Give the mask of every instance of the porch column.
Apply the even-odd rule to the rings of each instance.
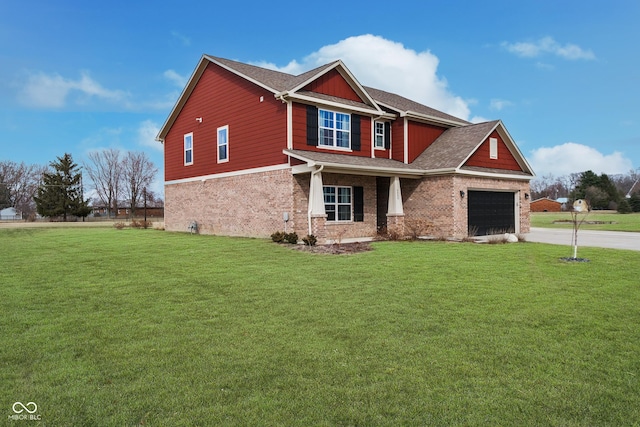
[[[400,181],[399,177],[393,176],[390,181],[388,203],[388,208],[387,215],[404,215],[401,192]]]
[[[309,213],[312,215],[326,215],[324,200],[322,172],[319,170],[311,173],[310,187],[309,208]]]
[[[325,236],[326,213],[325,209],[322,174],[322,167],[321,168],[311,173],[310,182],[308,213],[308,234],[316,236],[320,241],[324,240]]]
[[[405,231],[404,228],[404,213],[402,199],[400,181],[399,177],[395,176],[390,179],[388,204],[387,219],[387,229],[390,234],[394,234],[400,237],[404,236]]]

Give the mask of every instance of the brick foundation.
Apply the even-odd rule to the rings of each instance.
[[[308,218],[309,174],[292,175],[290,169],[276,170],[171,184],[165,186],[165,228],[170,231],[188,232],[190,222],[197,221],[199,233],[267,238],[275,231],[296,232],[301,239],[309,233]],[[460,198],[460,191],[479,190],[492,190],[511,191],[518,194],[517,209],[519,215],[516,232],[524,233],[529,232],[529,201],[524,199],[524,194],[530,191],[528,182],[463,176],[449,176],[429,177],[419,180],[401,179],[404,215],[387,215],[387,229],[402,235],[414,232],[425,224],[429,224],[427,235],[463,238],[468,235],[467,224],[467,196]],[[317,215],[311,218],[312,231],[320,244],[347,239],[375,238],[377,231],[377,192],[376,177],[369,176],[323,173],[323,185],[360,186],[364,187],[364,222],[337,222],[327,221],[325,216]],[[289,220],[285,225],[283,213],[288,213]]]

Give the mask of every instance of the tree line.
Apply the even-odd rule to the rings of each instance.
[[[10,161],[0,161],[0,210],[12,206],[26,218],[35,218],[35,212],[44,217],[59,218],[65,221],[72,217],[87,217],[91,211],[90,205],[101,205],[105,207],[109,215],[117,213],[119,206],[126,206],[134,216],[137,208],[143,202],[149,202],[149,206],[162,205],[162,200],[149,189],[158,171],[145,153],[130,151],[122,152],[116,149],[106,149],[99,151],[91,152],[82,167],[74,162],[71,154],[67,153],[50,162],[48,166],[32,165]],[[91,201],[85,192],[85,183],[96,197]],[[86,184],[83,172],[89,177]]]
[[[625,174],[609,175],[603,173],[599,175],[590,170],[559,177],[548,175],[536,179],[531,182],[531,195],[533,200],[546,197],[551,199],[566,198],[570,200],[584,199],[588,202],[591,209],[603,209],[616,210],[623,213],[634,212],[640,212],[640,174],[638,169]]]

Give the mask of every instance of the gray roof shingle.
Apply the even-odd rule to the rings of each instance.
[[[389,106],[398,111],[403,112],[410,111],[446,120],[453,121],[463,124],[469,124],[469,122],[443,112],[424,105],[396,94],[370,87],[364,87],[366,91],[370,94],[375,101]]]
[[[297,76],[244,63],[223,58],[207,55],[207,57],[228,67],[233,69],[242,74],[273,89],[277,92],[291,90],[308,79],[324,70],[334,65],[336,61],[329,63],[306,72]]]
[[[412,165],[421,169],[430,170],[446,169],[457,168],[461,166],[463,162],[498,124],[499,120],[451,128],[447,130],[416,158]]]

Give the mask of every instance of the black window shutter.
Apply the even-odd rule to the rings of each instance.
[[[390,149],[391,147],[391,126],[390,122],[385,122],[384,125],[384,143],[385,149]]]
[[[351,118],[351,146],[352,150],[357,151],[361,151],[361,135],[360,116],[352,113]]]
[[[306,117],[307,121],[307,145],[312,146],[318,146],[318,111],[317,107],[308,104],[307,109]]]
[[[364,194],[363,187],[359,186],[355,186],[353,189],[353,198],[354,222],[364,222]]]

